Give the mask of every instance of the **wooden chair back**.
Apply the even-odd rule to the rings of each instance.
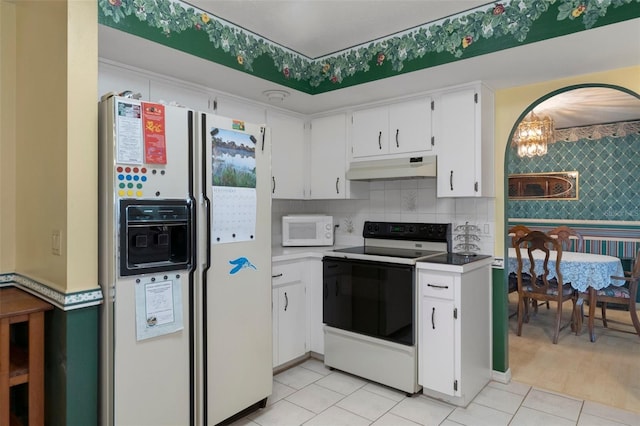
[[[515,242],[531,232],[529,228],[523,225],[515,225],[508,230],[508,234],[511,238],[511,246],[515,248]],[[508,281],[508,293],[514,292],[518,290],[517,280],[514,273],[510,273]]]
[[[518,240],[531,232],[531,230],[527,227],[523,225],[515,225],[508,230],[508,236],[511,236],[511,243],[512,247],[515,247],[515,242]]]
[[[581,234],[573,229],[565,225],[561,225],[547,232],[547,236],[548,235],[554,238],[557,238],[560,242],[564,251],[570,251],[583,252],[583,238]]]
[[[550,282],[549,278],[550,272],[548,266],[551,249],[556,251],[555,269],[554,273],[556,280],[551,284],[562,287],[563,283],[560,268],[562,253],[562,247],[559,241],[540,231],[531,231],[526,235],[515,241],[515,246],[518,264],[517,275],[519,291],[544,294],[547,295],[550,288]],[[522,252],[525,251],[529,260],[530,268],[526,272],[531,276],[529,286],[524,287],[522,277],[525,272],[523,269]],[[541,274],[536,274],[534,252],[538,250],[544,253],[543,270]],[[562,300],[562,292],[558,292],[560,300]]]

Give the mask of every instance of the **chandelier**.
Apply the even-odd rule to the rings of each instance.
[[[532,111],[530,115],[521,121],[516,130],[513,136],[513,143],[516,147],[518,157],[525,157],[544,156],[547,152],[547,144],[554,142],[554,120],[547,116],[539,117]]]

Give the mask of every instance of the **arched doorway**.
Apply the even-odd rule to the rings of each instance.
[[[624,191],[625,185],[634,185],[637,180],[637,172],[630,172],[613,160],[625,160],[640,164],[638,158],[628,144],[637,144],[640,137],[640,95],[621,86],[597,84],[584,84],[565,87],[542,96],[526,108],[513,124],[505,152],[504,165],[504,219],[504,236],[511,225],[522,223],[545,230],[559,224],[568,224],[596,229],[604,236],[606,227],[620,228],[622,222],[640,222],[640,214],[637,208],[639,199],[628,199],[630,191]],[[509,175],[579,171],[576,195],[565,199],[548,199],[535,192],[528,199],[523,192],[510,197]],[[516,149],[511,143],[519,123],[533,112],[540,116],[551,115],[556,124],[556,139],[549,145],[546,154],[519,157]],[[518,370],[529,368],[528,364],[518,365],[520,359],[507,349],[510,370],[515,381],[522,377]],[[507,339],[510,348],[516,341],[514,329],[509,327]],[[572,394],[564,389],[554,389],[542,381],[531,385]],[[556,347],[549,344],[547,351],[561,351],[566,349],[561,340]],[[594,395],[574,393],[576,397],[594,400]],[[504,278],[506,283],[508,272],[506,260]],[[570,335],[570,330],[564,330],[564,336]],[[581,338],[589,341],[584,331]],[[598,146],[586,148],[586,143]],[[625,200],[617,205],[614,200]],[[617,180],[609,178],[615,174]],[[526,325],[522,335],[528,331]],[[535,322],[528,327],[536,327]]]

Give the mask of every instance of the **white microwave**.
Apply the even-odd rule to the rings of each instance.
[[[282,218],[282,246],[333,246],[334,240],[333,217],[328,215],[318,215],[301,214],[297,215],[284,215]]]

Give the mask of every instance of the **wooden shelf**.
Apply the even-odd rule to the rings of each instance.
[[[13,413],[11,413],[10,416],[10,426],[22,426],[23,424],[23,423],[19,417],[18,417]]]
[[[10,351],[9,378],[9,385],[10,387],[22,384],[28,382],[29,374],[29,363],[28,352],[25,348],[15,347],[11,346]]]
[[[21,420],[16,414],[11,412],[11,387],[24,384],[28,386],[26,406],[28,410],[28,416],[30,426],[40,426],[44,424],[44,312],[54,307],[50,304],[15,287],[0,288],[0,426],[10,426],[23,424]],[[24,343],[14,337],[11,333],[26,334]],[[17,331],[24,329],[24,333]],[[25,324],[25,327],[17,324]]]

